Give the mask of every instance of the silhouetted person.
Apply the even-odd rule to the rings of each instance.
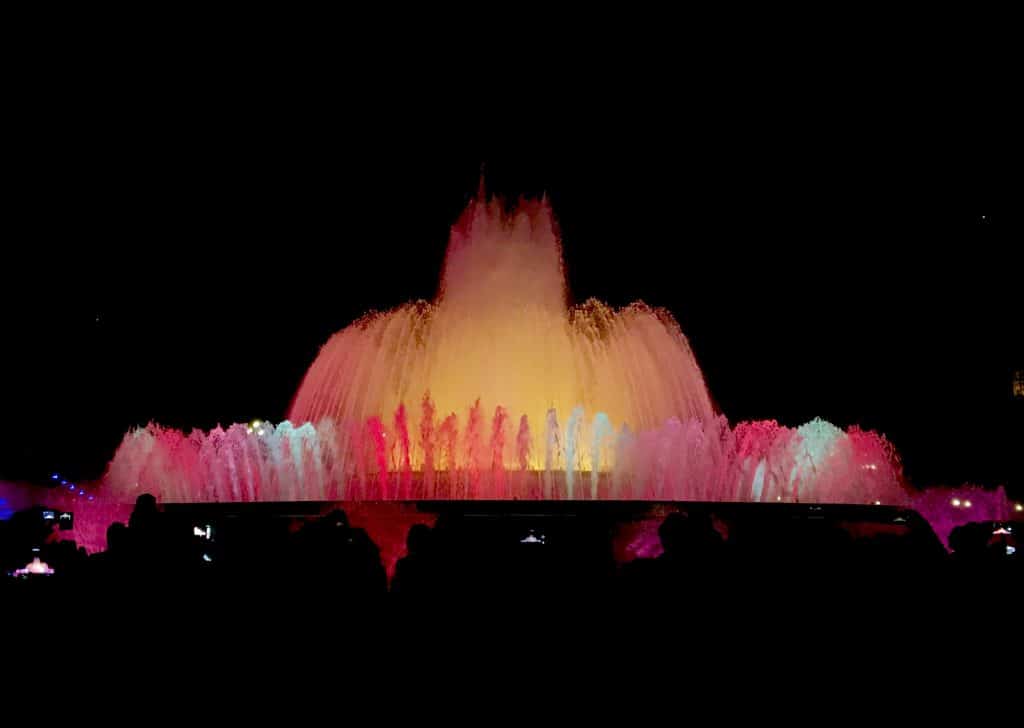
[[[162,570],[165,553],[161,553],[160,515],[154,495],[149,494],[142,494],[137,497],[135,506],[129,518],[129,527],[134,558],[138,562],[138,566],[144,570]]]
[[[354,597],[374,597],[386,594],[387,588],[387,575],[381,560],[379,549],[363,528],[350,528],[347,547],[344,551],[344,567],[345,587],[348,594]]]
[[[298,587],[320,598],[330,594],[345,599],[386,593],[387,580],[378,549],[363,529],[350,527],[345,511],[336,510],[315,521],[306,524],[293,538],[290,575],[298,580]]]
[[[114,522],[108,528],[106,533],[107,539],[107,552],[116,559],[126,559],[130,548],[130,536],[128,528],[125,524],[118,522]]]
[[[131,570],[132,551],[130,538],[131,534],[127,526],[119,522],[114,522],[107,529],[106,535],[107,541],[107,550],[94,554],[90,558],[90,570],[97,578],[104,579],[122,578],[128,576]]]
[[[407,555],[397,562],[391,585],[392,593],[408,596],[417,596],[425,594],[433,588],[436,576],[432,540],[433,533],[427,524],[414,524],[409,530],[407,537]]]
[[[318,520],[308,524],[300,532],[303,549],[309,564],[320,570],[330,571],[336,568],[349,544],[351,536],[351,529],[346,513],[340,509],[335,509]]]
[[[155,496],[149,493],[145,493],[138,496],[132,513],[129,520],[129,528],[140,531],[148,529],[155,529],[160,515]]]
[[[949,540],[953,555],[954,562],[961,564],[980,564],[989,560],[988,543],[991,529],[985,524],[972,522],[955,527],[950,534]]]
[[[669,514],[659,528],[658,533],[664,553],[657,558],[660,562],[673,568],[686,564],[691,567],[707,568],[715,565],[721,556],[722,538],[714,528],[710,517],[705,514],[692,514],[684,515],[678,512]]]
[[[71,540],[61,540],[51,545],[49,549],[48,560],[53,567],[64,577],[76,577],[80,574],[85,564],[82,552],[80,552],[75,541]]]
[[[721,535],[714,529],[709,515],[696,513],[684,514],[675,512],[668,515],[659,527],[658,536],[664,553],[654,559],[637,559],[623,567],[621,584],[626,592],[662,596],[668,593],[684,593],[694,601],[704,600],[708,579],[716,574],[722,563],[723,545]]]
[[[197,565],[196,561],[199,557],[192,545],[190,529],[187,524],[178,522],[161,511],[154,496],[148,493],[139,495],[129,521],[130,540],[134,558],[136,575],[140,578],[162,583],[171,588],[170,578],[179,579],[190,575]]]

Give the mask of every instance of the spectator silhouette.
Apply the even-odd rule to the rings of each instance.
[[[129,520],[129,527],[137,533],[148,531],[152,532],[157,528],[160,514],[157,504],[156,498],[152,494],[144,493],[137,497],[134,508]]]
[[[432,530],[427,524],[415,524],[410,527],[407,537],[407,555],[397,562],[391,585],[392,593],[408,596],[422,595],[429,591],[435,579],[432,546]]]
[[[955,527],[950,534],[949,541],[955,563],[964,564],[980,564],[989,560],[989,551],[987,547],[991,530],[986,524],[972,522]]]
[[[108,580],[127,576],[131,570],[130,562],[133,557],[133,551],[131,545],[131,532],[125,524],[118,522],[114,522],[106,530],[107,550],[94,554],[90,558],[90,565],[92,573],[98,578]]]
[[[657,531],[664,552],[658,558],[659,562],[673,569],[687,567],[691,568],[695,565],[710,566],[720,558],[722,547],[722,538],[714,528],[711,519],[707,514],[699,513],[684,514],[676,512],[668,515]]]
[[[155,497],[147,493],[138,496],[133,510],[129,518],[130,538],[134,559],[141,568],[140,573],[164,570],[167,554],[163,553],[163,545],[160,530],[160,514]]]
[[[197,564],[198,554],[191,541],[191,534],[186,524],[180,524],[159,509],[156,499],[152,494],[147,493],[139,495],[129,521],[129,532],[135,572],[141,578],[150,577],[154,580],[171,578],[184,578]]]
[[[654,559],[639,558],[623,567],[621,584],[626,592],[653,595],[699,591],[707,587],[707,579],[714,574],[722,559],[723,543],[720,534],[714,529],[710,517],[705,514],[673,512],[667,516],[657,530],[663,553]]]
[[[306,588],[312,588],[317,582],[330,581],[339,576],[341,554],[347,542],[349,529],[347,518],[342,511],[336,510],[315,521],[306,523],[294,537],[292,547],[293,555],[291,569]]]
[[[74,577],[80,574],[85,563],[82,552],[80,552],[75,541],[71,540],[61,540],[49,547],[48,562],[63,575]]]
[[[343,552],[344,576],[347,592],[354,597],[364,598],[384,595],[387,591],[387,575],[382,562],[379,549],[363,528],[350,528],[348,542]]]
[[[114,522],[107,528],[107,554],[115,560],[125,561],[128,557],[130,552],[130,532],[125,524],[118,522]]]
[[[324,596],[328,593],[344,598],[358,598],[386,593],[387,579],[378,548],[362,528],[351,528],[344,510],[336,509],[315,522],[307,523],[296,536],[293,553],[293,568],[302,588]]]

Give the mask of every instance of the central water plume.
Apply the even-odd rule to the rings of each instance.
[[[437,301],[411,303],[385,313],[367,316],[330,338],[310,368],[294,400],[289,419],[294,422],[363,422],[429,395],[438,413],[455,414],[472,433],[479,423],[467,423],[467,405],[479,403],[479,416],[490,417],[500,405],[512,417],[526,416],[530,422],[544,422],[549,411],[568,412],[579,406],[589,413],[603,412],[614,428],[626,422],[634,429],[657,428],[669,418],[708,420],[714,415],[702,375],[687,341],[673,318],[666,312],[637,303],[617,312],[593,299],[576,308],[568,306],[561,247],[551,209],[546,201],[525,201],[508,214],[500,201],[472,201],[452,230]],[[501,459],[504,466],[515,466],[522,452],[509,437]],[[421,446],[412,453],[413,468],[423,468],[428,453]],[[531,469],[543,467],[540,451],[527,455]],[[478,453],[466,450],[459,456],[472,460]]]

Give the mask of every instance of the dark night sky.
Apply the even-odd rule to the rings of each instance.
[[[771,83],[693,89],[659,103],[650,88],[581,90],[552,79],[543,101],[523,82],[493,88],[489,104],[476,105],[456,82],[429,89],[348,83],[327,73],[297,81],[230,66],[84,65],[56,62],[43,70],[47,83],[26,82],[5,172],[2,389],[0,478],[38,478],[56,469],[80,478],[98,476],[126,428],[153,420],[183,428],[283,416],[304,371],[328,336],[365,311],[434,296],[449,227],[475,189],[481,163],[486,163],[488,187],[506,195],[549,193],[561,224],[572,298],[594,296],[620,306],[638,298],[671,309],[688,335],[716,402],[731,419],[774,418],[793,426],[815,417],[882,430],[897,444],[915,483],[1022,482],[1023,402],[1010,399],[1011,372],[1023,366],[1020,308],[1020,185],[987,103],[945,90],[910,95],[902,85]]]

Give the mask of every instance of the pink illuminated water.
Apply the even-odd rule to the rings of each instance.
[[[840,502],[901,504],[907,501],[898,456],[883,436],[853,428],[845,432],[819,419],[793,429],[772,421],[732,424],[713,410],[704,379],[685,337],[671,314],[637,303],[617,311],[596,300],[569,306],[558,230],[547,201],[525,201],[509,213],[500,201],[472,201],[452,230],[438,297],[365,317],[331,337],[309,369],[292,403],[289,420],[275,426],[261,423],[185,433],[152,425],[127,433],[103,479],[109,496],[127,502],[142,492],[154,492],[167,502],[216,501],[465,498],[543,498]]]
[[[543,445],[545,468],[524,467],[537,447],[523,418],[513,439],[507,413],[499,407],[488,422],[475,404],[468,412],[465,431],[460,431],[458,417],[449,417],[436,431],[427,418],[415,445],[405,433],[405,413],[399,411],[387,427],[381,417],[371,417],[363,427],[263,425],[257,430],[241,425],[190,434],[153,425],[127,433],[105,476],[106,492],[128,502],[141,492],[156,492],[165,502],[287,500],[477,498],[544,498],[826,502],[906,504],[907,498],[896,453],[883,437],[854,428],[846,433],[818,420],[795,430],[772,423],[743,423],[732,429],[721,415],[706,422],[670,420],[662,427],[634,434],[627,430],[615,433],[600,414],[588,420],[579,411],[563,431],[555,412],[549,416]],[[424,466],[413,471],[408,462],[419,448]],[[519,461],[511,466],[500,456],[512,446]]]

